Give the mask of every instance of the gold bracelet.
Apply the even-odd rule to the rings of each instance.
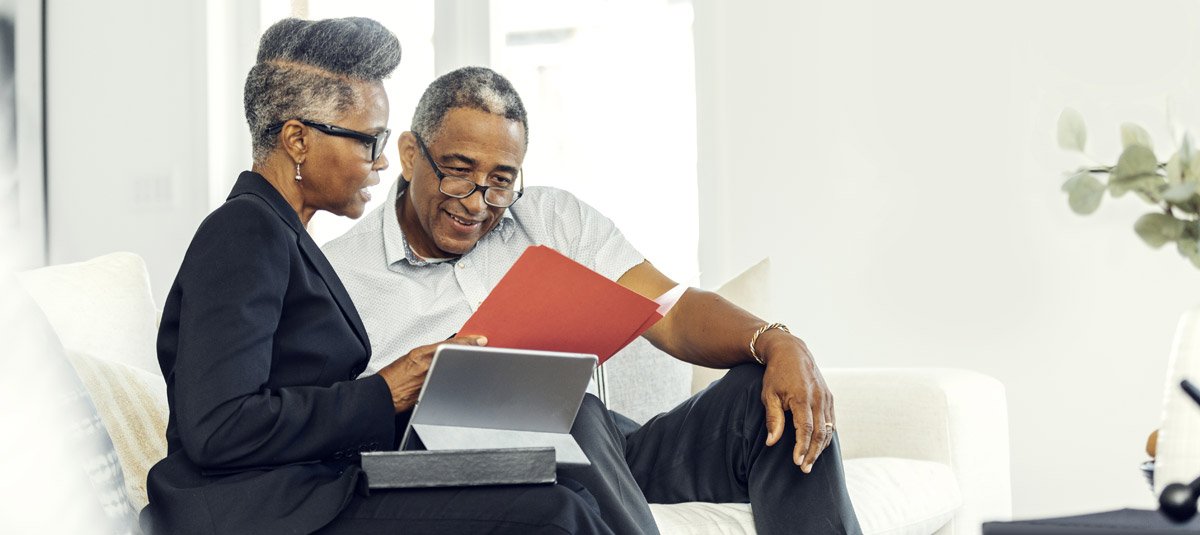
[[[765,324],[754,333],[750,341],[749,346],[751,356],[761,365],[765,365],[764,361],[757,353],[755,346],[760,335],[771,329],[779,329],[790,334],[790,330],[784,325],[780,323],[771,323],[769,324]]]

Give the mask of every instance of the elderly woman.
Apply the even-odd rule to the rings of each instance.
[[[382,152],[388,138],[389,103],[381,81],[397,67],[401,49],[395,36],[373,20],[355,18],[320,21],[282,20],[267,30],[245,85],[245,110],[253,140],[253,168],[238,178],[226,202],[205,219],[192,240],[164,307],[158,342],[159,361],[167,384],[170,417],[167,429],[168,455],[151,470],[147,482],[150,502],[141,519],[148,532],[177,534],[296,533],[460,533],[609,532],[586,491],[561,485],[368,492],[357,459],[361,451],[394,448],[397,416],[411,408],[434,346],[418,347],[373,375],[358,377],[368,363],[371,346],[356,309],[322,252],[304,229],[316,210],[358,218],[369,198],[366,188],[379,182],[378,173],[389,166]],[[483,345],[481,337],[461,337],[450,342]]]

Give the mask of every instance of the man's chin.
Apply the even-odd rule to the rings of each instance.
[[[437,243],[439,249],[445,253],[452,256],[460,256],[464,255],[474,248],[478,240],[438,240]]]

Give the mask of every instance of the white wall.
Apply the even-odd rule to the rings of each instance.
[[[824,366],[949,366],[973,369],[995,376],[1007,386],[1011,420],[1014,513],[1018,518],[1155,504],[1138,470],[1146,435],[1157,426],[1167,357],[1177,316],[1200,301],[1200,274],[1173,251],[1151,251],[1132,233],[1132,222],[1148,208],[1135,199],[1107,200],[1098,213],[1085,218],[1071,214],[1060,190],[1061,172],[1081,163],[1055,146],[1054,125],[1063,106],[1079,108],[1091,126],[1090,153],[1109,164],[1119,152],[1118,124],[1130,120],[1147,126],[1164,156],[1170,137],[1164,120],[1167,97],[1174,97],[1177,121],[1200,130],[1200,4],[1184,1],[1034,1],[696,0],[696,27],[702,271],[709,283],[722,280],[765,254],[773,257],[776,317],[804,336]]]
[[[223,198],[238,171],[248,163],[248,143],[231,137],[246,136],[241,116],[241,82],[252,61],[257,27],[256,11],[231,0],[188,2],[133,0],[118,2],[83,2],[48,0],[46,22],[47,177],[49,204],[49,262],[58,263],[76,261],[115,251],[133,251],[147,261],[157,302],[162,303],[197,225],[212,207],[211,197]],[[210,83],[230,80],[208,74],[240,69],[241,77],[233,76],[232,89],[210,91]],[[220,42],[208,52],[209,29]],[[238,58],[244,65],[228,66],[229,58]]]

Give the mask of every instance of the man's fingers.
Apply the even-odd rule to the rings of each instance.
[[[815,423],[812,412],[802,403],[798,401],[792,401],[790,407],[796,432],[796,443],[793,455],[793,462],[807,473],[811,468],[811,460],[806,458],[805,454],[810,450],[811,444],[814,440]]]
[[[772,446],[776,444],[783,434],[784,422],[784,411],[781,402],[777,396],[772,395],[763,400],[766,411],[765,423],[768,433],[766,444],[768,446]]]
[[[811,417],[814,419],[816,426],[812,435],[812,441],[808,450],[805,456],[805,462],[802,468],[806,473],[811,471],[812,466],[816,461],[826,444],[831,432],[822,410],[814,407]]]

